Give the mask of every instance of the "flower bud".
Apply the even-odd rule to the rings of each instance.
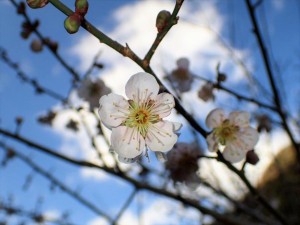
[[[26,9],[25,4],[26,3],[22,2],[18,5],[17,12],[19,14],[24,14]]]
[[[36,9],[37,8],[41,8],[48,4],[49,0],[26,0],[29,7]]]
[[[213,91],[214,87],[212,83],[206,83],[206,84],[202,86],[200,90],[198,92],[198,97],[201,99],[206,102],[210,100],[214,100],[215,96],[214,97]]]
[[[170,12],[166,10],[163,10],[159,12],[156,19],[156,25],[158,32],[160,32],[164,29],[167,24],[170,17],[171,17],[171,13]]]
[[[256,154],[254,150],[251,150],[247,152],[246,157],[246,161],[251,164],[254,165],[256,165],[258,163],[259,159],[258,155]]]
[[[44,41],[45,44],[49,46],[48,47],[53,51],[56,52],[58,48],[58,43],[54,41],[53,41],[49,38],[45,38]]]
[[[82,18],[82,16],[78,14],[76,12],[74,13],[68,17],[66,19],[64,22],[64,26],[68,33],[72,34],[77,32],[78,31],[81,24]]]
[[[32,51],[37,53],[42,51],[43,47],[43,44],[40,40],[36,39],[32,41],[30,47]]]
[[[179,58],[176,62],[177,65],[179,69],[183,69],[188,70],[189,68],[190,62],[188,58],[182,57],[183,58]]]
[[[76,0],[75,5],[76,13],[80,14],[81,16],[85,16],[88,10],[89,5],[87,0]]]
[[[224,82],[227,78],[226,74],[222,73],[218,73],[217,80],[219,83],[222,82]]]

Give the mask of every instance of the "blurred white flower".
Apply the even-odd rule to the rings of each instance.
[[[167,76],[166,77],[172,84],[174,88],[180,92],[186,92],[190,90],[193,81],[193,77],[190,71],[189,70],[189,65],[190,63],[188,59],[186,58],[181,58],[177,60],[177,68],[174,70]]]
[[[258,132],[253,128],[249,126],[249,120],[250,116],[249,113],[241,111],[231,112],[228,118],[224,116],[224,111],[221,109],[215,109],[210,112],[206,119],[206,126],[213,129],[212,133],[208,135],[206,139],[208,144],[208,149],[211,151],[216,151],[220,148],[224,147],[223,155],[225,159],[233,163],[238,162],[245,158],[248,151],[253,149],[256,144],[258,140]]]
[[[147,73],[142,72],[134,75],[129,79],[125,87],[126,96],[130,99],[127,100],[121,96],[113,93],[101,97],[100,102],[99,115],[101,120],[105,126],[112,130],[111,141],[111,149],[117,153],[120,161],[127,162],[134,162],[144,151],[147,147],[153,151],[164,152],[169,151],[173,147],[177,140],[177,136],[176,131],[180,129],[181,124],[171,122],[163,120],[162,119],[170,114],[175,105],[173,96],[167,93],[158,94],[159,86],[154,77]]]
[[[208,82],[209,83],[207,83],[201,87],[199,91],[198,92],[198,97],[204,101],[206,102],[210,100],[214,100],[215,97],[213,93],[214,86],[213,84]]]
[[[99,107],[99,98],[103,96],[104,95],[111,93],[111,89],[105,85],[105,84],[102,79],[93,80],[90,78],[86,78],[88,79],[83,80],[79,88],[78,89],[78,96],[83,99],[90,103],[90,109],[92,110],[95,108]]]
[[[173,147],[172,151],[168,152],[167,155],[168,159],[165,164],[166,169],[169,173],[171,178],[174,182],[183,182],[190,186],[196,186],[200,183],[200,179],[196,172],[199,170],[198,160],[200,157],[202,150],[195,142],[191,143],[178,142]]]

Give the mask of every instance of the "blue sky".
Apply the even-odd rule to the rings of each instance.
[[[163,77],[163,71],[174,69],[177,58],[184,56],[190,59],[192,72],[213,80],[215,73],[215,65],[221,61],[221,68],[228,76],[227,87],[248,95],[254,94],[254,97],[262,101],[268,101],[266,95],[256,92],[243,70],[231,59],[228,51],[217,37],[217,32],[238,58],[245,62],[247,68],[266,90],[270,90],[255,38],[251,31],[250,21],[243,1],[209,1],[186,1],[182,9],[178,26],[174,27],[159,47],[153,59],[152,65],[159,77]],[[44,145],[75,156],[91,159],[92,156],[84,134],[79,134],[79,138],[71,132],[63,129],[65,116],[55,123],[54,129],[38,124],[36,118],[51,108],[61,107],[57,101],[45,95],[36,95],[30,86],[21,82],[7,65],[0,61],[0,127],[13,131],[15,127],[15,116],[21,116],[25,118],[21,134]],[[264,2],[258,9],[257,13],[267,46],[270,51],[273,68],[278,64],[282,71],[275,70],[276,80],[286,109],[296,117],[300,107],[297,97],[300,93],[299,84],[300,32],[298,28],[300,20],[300,5],[298,1],[269,0]],[[100,62],[104,63],[105,67],[103,71],[93,73],[93,76],[100,76],[115,92],[124,93],[124,86],[129,76],[141,70],[135,64],[120,56],[110,49],[100,44],[83,29],[73,35],[69,35],[63,27],[64,15],[49,4],[46,8],[37,10],[27,9],[31,19],[39,19],[41,23],[39,29],[45,36],[59,42],[59,52],[70,65],[81,74],[85,72],[95,54],[101,50]],[[90,1],[90,8],[86,18],[95,25],[122,44],[128,43],[141,57],[147,51],[156,34],[153,21],[160,9],[172,10],[174,1],[153,1],[111,0],[99,1]],[[64,96],[68,95],[71,77],[47,49],[37,54],[30,51],[29,46],[35,35],[26,40],[20,38],[21,25],[23,18],[15,14],[16,10],[8,0],[0,0],[0,47],[5,48],[13,61],[18,62],[23,71],[31,77],[37,79],[40,83]],[[29,210],[34,208],[37,199],[42,196],[45,202],[41,208],[46,211],[63,211],[68,208],[71,213],[71,220],[76,224],[86,224],[96,218],[95,214],[77,203],[67,195],[58,190],[49,195],[49,182],[35,173],[32,184],[26,192],[22,191],[26,176],[33,171],[22,162],[16,159],[0,170],[0,199],[6,199],[10,195],[14,195],[16,205],[23,206]],[[110,214],[115,214],[132,190],[130,186],[116,178],[100,178],[96,175],[85,175],[80,169],[56,160],[51,160],[46,156],[16,142],[6,141],[13,147],[31,157],[44,169],[54,171],[52,174],[65,181],[68,186],[75,189],[80,188],[82,194]],[[187,110],[195,113],[201,124],[209,111],[216,106],[224,107],[228,110],[243,109],[256,113],[265,111],[248,103],[239,102],[226,94],[218,92],[216,103],[205,103],[196,98],[196,93],[201,83],[196,81],[191,92],[183,96],[183,104]],[[142,192],[145,207],[150,209],[155,203],[153,196]],[[126,218],[135,215],[139,206],[138,199],[135,199]],[[191,140],[189,128],[185,126],[182,132],[181,141]],[[153,156],[150,166],[158,166]],[[64,1],[73,10],[72,1]],[[176,118],[185,122],[173,114],[172,119]],[[194,107],[192,103],[196,101],[198,105]],[[270,140],[276,139],[276,134]],[[0,157],[4,156],[1,150]],[[71,98],[76,99],[72,94]]]

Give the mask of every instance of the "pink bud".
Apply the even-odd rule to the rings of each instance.
[[[32,51],[37,53],[42,51],[43,47],[43,43],[38,39],[36,39],[32,41],[30,46]]]
[[[75,5],[76,13],[80,14],[81,16],[85,16],[88,10],[89,5],[87,0],[76,0]]]
[[[77,32],[78,31],[82,21],[83,17],[79,14],[75,12],[76,13],[74,13],[68,17],[66,19],[64,22],[64,26],[68,33],[72,34]]]

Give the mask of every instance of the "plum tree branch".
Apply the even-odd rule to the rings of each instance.
[[[47,47],[57,59],[67,70],[73,77],[75,81],[79,81],[80,79],[80,77],[78,73],[70,66],[67,63],[59,53],[52,48],[51,47],[45,40],[46,40],[44,36],[36,29],[33,30],[33,31],[43,43],[43,44],[47,46]],[[27,14],[25,10],[22,14],[28,24],[29,23],[32,27],[32,23],[33,24],[31,20]],[[18,8],[19,4],[14,0],[10,0],[15,7]]]
[[[232,171],[237,175],[240,177],[243,182],[247,187],[252,195],[260,202],[262,206],[264,206],[266,210],[270,211],[268,212],[270,213],[284,225],[288,225],[288,224],[284,218],[266,201],[252,185],[245,175],[244,172],[239,170],[226,160],[224,158],[220,151],[217,152],[218,156],[218,161],[222,162],[224,164]]]
[[[100,209],[95,205],[86,199],[78,193],[65,185],[65,184],[45,170],[43,169],[31,160],[30,158],[19,152],[14,149],[13,151],[14,151],[15,156],[22,160],[25,163],[35,171],[43,176],[54,184],[58,187],[64,192],[69,195],[82,204],[94,212],[98,215],[103,217],[109,221],[112,221],[112,218],[110,216]],[[4,151],[8,151],[8,146],[7,146],[2,142],[0,142],[0,145]]]
[[[251,5],[250,0],[246,0],[247,9],[250,17],[251,22],[253,26],[253,30],[258,43],[259,48],[261,53],[264,65],[266,70],[267,76],[269,80],[273,94],[274,94],[274,101],[276,105],[278,115],[279,115],[282,121],[283,126],[289,136],[297,155],[298,162],[300,163],[300,147],[297,143],[287,123],[287,118],[281,103],[279,90],[276,86],[276,85],[273,72],[271,68],[271,64],[267,49],[264,43],[261,31],[258,24],[257,20],[255,16],[255,7]]]
[[[124,56],[129,58],[137,64],[146,72],[152,74],[160,85],[162,91],[170,93],[170,92],[162,83],[158,78],[149,65],[146,65],[143,60],[136,55],[130,48],[127,43],[125,47],[116,41],[113,40],[95,27],[91,23],[84,19],[81,24],[81,26],[98,39],[100,42],[105,44]],[[177,111],[181,113],[184,118],[190,123],[192,127],[200,133],[204,137],[208,136],[206,130],[202,128],[200,124],[186,111],[177,98],[175,98],[175,107]],[[50,3],[67,16],[71,15],[74,12],[70,9],[59,0],[49,0]]]
[[[59,159],[77,166],[81,166],[86,167],[100,169],[127,182],[131,183],[135,188],[148,190],[159,195],[162,195],[167,197],[181,202],[187,205],[196,209],[200,212],[211,216],[225,225],[243,225],[237,219],[226,216],[219,213],[213,210],[199,204],[196,200],[183,197],[179,194],[175,194],[166,190],[161,189],[143,182],[140,182],[133,178],[125,174],[120,171],[116,171],[112,169],[105,167],[100,166],[87,161],[82,160],[78,160],[68,157],[49,148],[32,141],[21,136],[0,128],[0,134],[10,138],[21,143],[29,146],[37,150]]]

